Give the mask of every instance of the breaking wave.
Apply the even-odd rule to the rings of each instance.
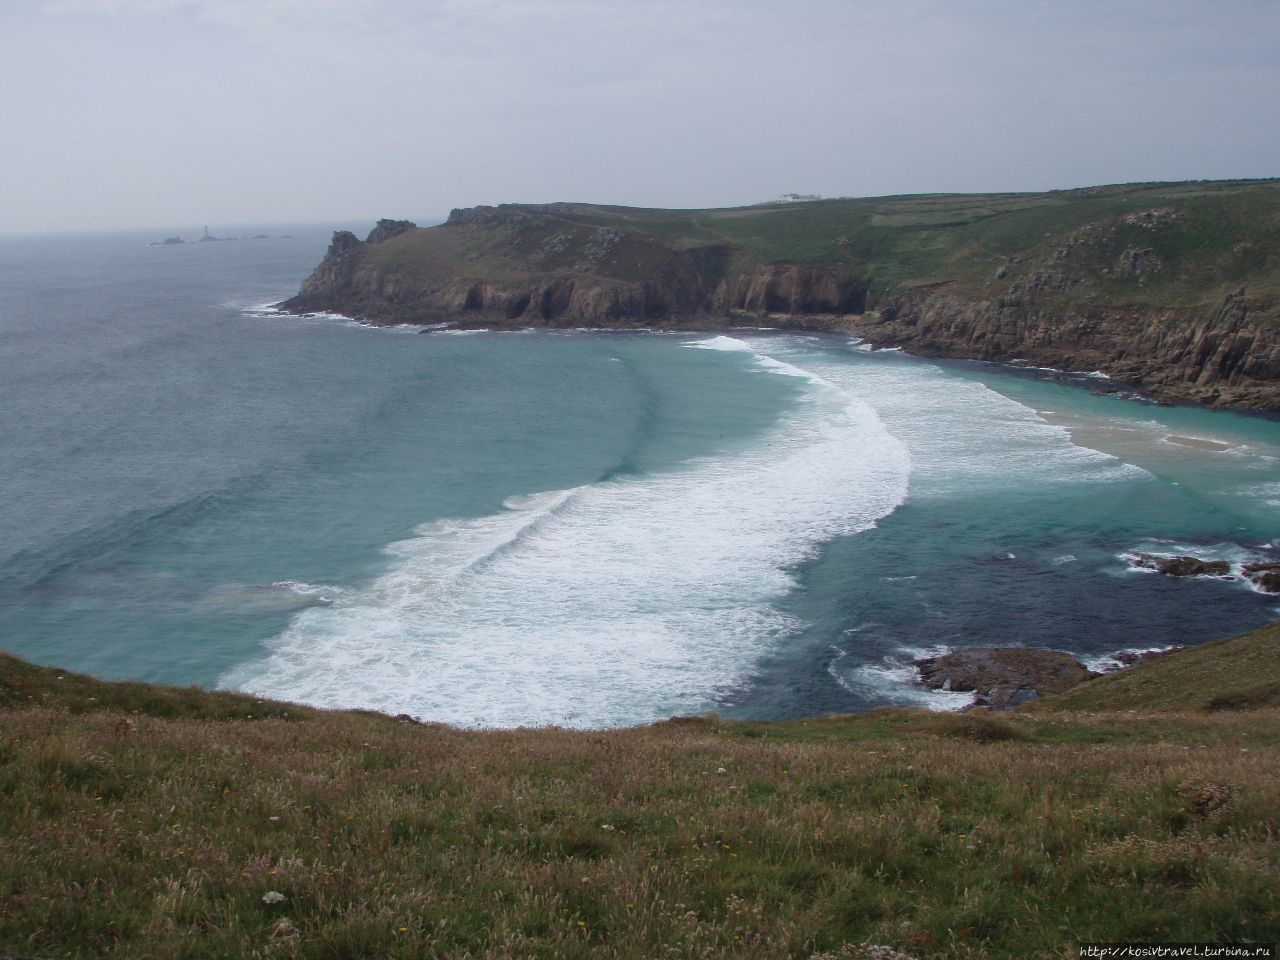
[[[466,726],[554,725],[595,727],[638,723],[708,709],[745,680],[757,660],[803,626],[774,606],[794,585],[792,570],[824,542],[870,528],[905,499],[911,467],[909,453],[864,400],[800,365],[776,359],[737,339],[718,336],[689,346],[742,352],[748,369],[804,378],[805,392],[770,433],[747,451],[687,463],[668,474],[609,476],[593,484],[510,499],[498,514],[426,523],[412,537],[386,547],[390,569],[362,590],[349,591],[330,606],[302,610],[282,634],[268,642],[268,657],[228,672],[220,685],[328,707],[364,707]]]

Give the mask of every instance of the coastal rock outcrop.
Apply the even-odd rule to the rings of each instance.
[[[406,232],[418,228],[412,221],[402,220],[380,219],[370,233],[365,242],[371,244],[380,243]]]
[[[1072,656],[1057,651],[1016,648],[970,648],[935,657],[914,660],[922,683],[933,689],[975,693],[975,705],[1006,709],[1051,694],[1061,693],[1098,674],[1090,671]]]
[[[1134,554],[1129,559],[1130,564],[1136,568],[1153,570],[1158,573],[1175,577],[1196,577],[1200,576],[1221,577],[1230,577],[1230,564],[1226,561],[1205,560],[1191,556],[1162,556],[1147,554]]]
[[[391,247],[399,237],[415,229],[409,222],[383,220],[363,243],[348,231],[336,232],[324,260],[303,283],[298,295],[280,305],[291,312],[330,310],[375,323],[448,322],[464,326],[519,325],[616,328],[659,326],[690,327],[744,323],[757,324],[765,317],[782,318],[779,324],[812,330],[839,327],[841,318],[860,313],[865,308],[867,284],[834,268],[787,263],[740,262],[733,247],[717,244],[670,251],[644,251],[653,262],[641,278],[611,276],[602,266],[619,244],[620,232],[600,228],[579,245],[563,234],[553,234],[532,253],[540,261],[562,257],[574,259],[568,270],[527,270],[485,280],[461,275],[423,276],[382,266],[369,252],[375,243]],[[511,223],[511,216],[497,207],[454,212],[448,223],[461,228]]]
[[[1244,574],[1254,585],[1259,590],[1266,593],[1280,593],[1280,562],[1263,561],[1243,564],[1241,569]]]
[[[1280,411],[1280,337],[1251,318],[1252,302],[1243,288],[1228,294],[1218,308],[1206,316],[1183,310],[1073,303],[1041,303],[1035,290],[1022,288],[991,299],[953,294],[942,288],[917,288],[881,303],[879,311],[858,319],[854,329],[878,345],[902,347],[918,354],[1006,362],[1016,359],[1056,369],[1103,372],[1114,379],[1132,383],[1160,397],[1218,405]]]

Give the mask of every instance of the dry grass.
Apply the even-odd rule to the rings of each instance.
[[[1079,940],[1275,940],[1280,934],[1280,712],[1171,714],[977,718],[971,735],[967,719],[893,711],[779,724],[730,724],[704,719],[603,733],[554,730],[467,732],[367,715],[305,711],[294,719],[199,720],[95,709],[82,712],[34,704],[5,707],[0,764],[0,953],[53,957],[317,957],[582,958],[875,956],[860,944],[883,944],[911,957],[1067,957]]]
[[[1280,623],[1259,630],[1214,642],[1151,661],[1138,670],[1125,670],[1093,680],[1031,709],[1041,710],[1162,711],[1241,709],[1280,705]]]

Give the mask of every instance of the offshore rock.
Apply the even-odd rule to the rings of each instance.
[[[1154,570],[1155,572],[1174,577],[1193,577],[1197,576],[1226,577],[1230,575],[1230,564],[1225,561],[1208,561],[1190,556],[1181,556],[1165,557],[1146,554],[1136,554],[1130,558],[1130,564],[1137,568]]]

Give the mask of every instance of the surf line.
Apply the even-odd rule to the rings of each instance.
[[[341,603],[297,612],[287,629],[266,643],[266,656],[231,671],[219,685],[331,707],[365,707],[465,726],[504,727],[551,724],[595,728],[641,723],[711,708],[724,693],[743,683],[760,658],[804,626],[776,606],[794,586],[793,569],[831,539],[868,529],[905,499],[910,457],[867,404],[797,366],[758,354],[744,343],[759,368],[804,378],[813,388],[760,443],[731,455],[694,460],[665,473],[614,476],[585,486],[509,499],[501,511],[477,518],[448,518],[419,526],[412,537],[386,546],[388,569],[364,588],[348,591]]]

